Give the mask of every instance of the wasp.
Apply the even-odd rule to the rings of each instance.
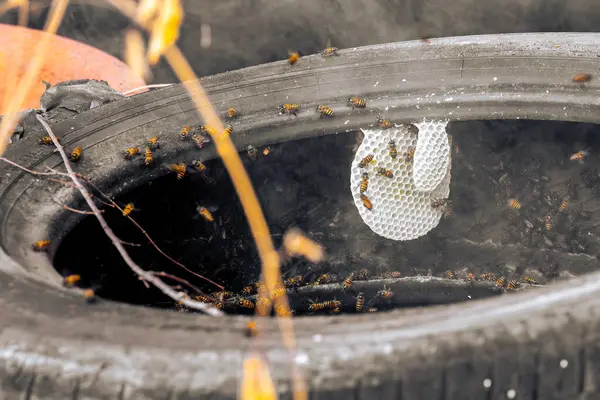
[[[176,164],[170,164],[168,168],[177,174],[177,179],[180,180],[184,177],[187,171],[187,167],[185,163],[180,163]]]
[[[303,55],[300,51],[296,51],[294,52],[290,52],[289,54],[288,63],[291,65],[293,65],[300,60],[300,59]]]
[[[286,288],[284,287],[280,287],[276,289],[271,293],[271,298],[274,299],[282,296],[286,294]]]
[[[568,203],[567,199],[563,199],[560,204],[559,207],[559,211],[564,213],[565,212],[568,210]]]
[[[383,289],[378,291],[377,294],[378,296],[383,298],[384,299],[392,299],[390,298],[394,296],[394,293],[384,285],[384,287]]]
[[[521,203],[517,200],[513,198],[512,198],[508,200],[508,204],[509,208],[516,210],[519,210],[521,207]]]
[[[192,164],[198,171],[202,172],[206,170],[207,169],[206,165],[202,162],[197,160],[193,160],[192,163]]]
[[[287,308],[287,307],[282,304],[280,304],[274,307],[276,315],[287,317],[291,317],[295,314],[295,310]]]
[[[179,138],[182,140],[186,140],[189,138],[189,134],[191,129],[190,125],[185,125],[181,130],[179,134]]]
[[[331,312],[335,314],[341,313],[342,309],[341,307],[337,307],[331,310]]]
[[[211,294],[214,297],[222,301],[225,299],[230,298],[234,296],[234,293],[233,293],[229,291],[222,290],[222,291],[215,292]]]
[[[348,289],[353,283],[354,277],[355,275],[353,271],[352,273],[350,273],[342,283],[342,286],[344,290]]]
[[[533,284],[540,284],[535,279],[529,276],[524,276],[522,279],[522,280],[524,283]]]
[[[127,149],[124,155],[125,160],[126,159],[130,159],[134,156],[139,154],[140,152],[139,147],[131,147]]]
[[[291,114],[297,117],[297,113],[301,107],[301,105],[297,103],[286,103],[280,106],[279,105],[279,110],[280,114]]]
[[[368,307],[366,311],[370,313],[378,312],[376,311],[379,310],[375,307]]]
[[[129,216],[134,210],[134,203],[130,202],[132,203],[129,203],[123,208],[122,215],[125,217]]]
[[[316,286],[320,285],[320,284],[328,282],[329,276],[328,274],[322,274],[314,281],[313,285]]]
[[[199,128],[200,132],[203,132],[209,135],[214,136],[217,134],[217,131],[213,128],[209,126],[205,125],[199,125]]]
[[[78,146],[71,152],[70,157],[70,161],[75,162],[79,161],[79,160],[81,157],[83,150],[81,146]]]
[[[263,149],[263,154],[264,156],[268,156],[271,152],[271,151],[270,147],[267,147]]]
[[[254,293],[256,288],[257,287],[253,284],[254,285],[250,285],[243,288],[241,292],[245,295],[250,295]]]
[[[155,136],[153,137],[148,139],[147,141],[147,145],[151,150],[155,150],[160,148],[159,137],[160,136]]]
[[[443,207],[447,205],[449,201],[446,197],[446,199],[440,199],[432,198],[430,202],[431,208],[438,208]]]
[[[192,139],[196,146],[201,149],[207,142],[208,141],[206,137],[200,134],[196,133],[195,133],[192,135]]]
[[[479,276],[479,280],[486,281],[492,281],[496,280],[496,278],[495,274],[491,273],[484,273]]]
[[[354,97],[350,97],[347,101],[347,106],[352,107],[352,109],[357,108],[365,108],[366,106],[366,101],[364,98]]]
[[[153,154],[150,148],[151,147],[146,147],[144,155],[144,163],[146,166],[150,166],[153,162]]]
[[[398,154],[395,141],[394,140],[390,140],[388,143],[388,146],[389,154],[392,159],[396,159]]]
[[[224,130],[223,133],[223,137],[229,137],[233,131],[233,129],[234,129],[232,125],[227,125]]]
[[[365,171],[362,175],[362,179],[359,188],[360,194],[362,194],[366,192],[368,188],[369,182],[369,174],[366,172]]]
[[[194,295],[194,300],[199,302],[206,303],[213,303],[213,301],[209,298],[203,295],[196,295],[195,297]]]
[[[504,278],[506,277],[499,277],[496,281],[496,287],[501,288],[503,288],[505,284],[506,279]]]
[[[407,163],[412,161],[414,157],[415,151],[416,150],[415,147],[411,146],[404,152],[403,157],[404,159]]]
[[[449,279],[456,279],[456,273],[453,271],[449,270],[447,271],[446,272],[446,277]]]
[[[374,155],[373,154],[369,154],[363,158],[359,163],[359,168],[363,168],[370,164],[373,160],[374,159]]]
[[[452,202],[448,200],[445,206],[443,206],[442,210],[443,214],[442,215],[444,219],[449,219],[453,214],[453,204]]]
[[[43,136],[38,140],[38,144],[45,145],[52,145],[53,143],[52,138],[49,136]]]
[[[302,284],[303,279],[302,275],[299,275],[288,279],[284,282],[284,286],[287,288],[298,286]]]
[[[248,337],[253,337],[257,335],[258,333],[258,331],[257,326],[255,321],[251,321],[246,324],[245,335]]]
[[[506,288],[507,291],[514,290],[518,287],[519,283],[518,284],[517,280],[511,280],[507,283]]]
[[[391,121],[380,116],[377,120],[377,124],[378,124],[380,128],[384,129],[388,129],[393,127],[393,123]]]
[[[364,311],[365,299],[364,293],[361,292],[360,294],[359,292],[356,298],[356,311],[358,312],[362,312]]]
[[[197,209],[198,213],[208,222],[214,222],[214,217],[210,211],[205,207],[201,206],[200,205]]]
[[[318,105],[316,108],[316,109],[320,114],[321,119],[323,116],[332,117],[334,116],[334,112],[333,109],[327,106],[323,105]]]
[[[389,178],[393,178],[393,172],[382,167],[378,167],[376,173],[377,171],[377,175],[383,176]]]
[[[326,309],[330,309],[333,310],[341,307],[341,302],[337,300],[332,300],[330,301],[326,301],[318,303],[313,302],[309,307],[309,311],[313,311],[313,312],[322,310]]]
[[[41,251],[46,251],[51,242],[50,240],[41,240],[32,244],[32,250],[40,252]]]
[[[579,83],[586,83],[592,80],[592,75],[587,73],[582,73],[584,74],[579,74],[572,77],[572,82]]]
[[[238,303],[239,306],[243,308],[252,309],[256,308],[255,307],[254,301],[253,303],[252,301],[245,299],[240,299]]]
[[[84,290],[84,298],[87,303],[94,303],[96,300],[95,292],[92,288],[88,288]]]
[[[309,305],[308,310],[310,312],[315,312],[323,310],[328,308],[328,302],[313,302]]]
[[[582,150],[577,152],[573,154],[569,157],[569,160],[573,161],[577,161],[582,162],[583,158],[587,157],[590,154],[589,149],[585,149],[587,150]]]
[[[340,55],[336,52],[339,50],[337,47],[329,47],[325,49],[319,53],[324,57],[336,56]]]
[[[237,112],[235,108],[228,108],[228,111],[227,109],[226,114],[227,118],[232,119],[236,117],[237,116]]]
[[[476,279],[473,273],[467,273],[466,277],[465,278],[465,282],[474,282]]]
[[[545,227],[546,231],[550,231],[553,229],[553,225],[552,218],[550,215],[547,215],[545,218]]]
[[[360,198],[365,208],[367,208],[370,212],[373,208],[373,205],[370,199],[364,194],[360,194]]]
[[[81,276],[76,274],[70,274],[63,279],[63,286],[67,287],[71,287],[77,283],[81,280]]]

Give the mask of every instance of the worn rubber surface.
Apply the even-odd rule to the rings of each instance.
[[[306,57],[292,68],[283,61],[202,79],[219,111],[235,106],[240,112],[232,138],[239,149],[317,135],[348,131],[373,124],[380,109],[394,122],[408,122],[423,118],[478,119],[523,118],[591,122],[600,120],[599,83],[594,80],[584,86],[571,84],[572,75],[600,70],[599,34],[529,34],[449,38],[342,50],[337,58]],[[0,385],[2,398],[107,398],[139,399],[236,398],[242,363],[251,342],[244,337],[245,318],[213,318],[172,313],[105,302],[90,307],[76,294],[63,290],[47,256],[29,251],[32,242],[49,236],[54,239],[51,256],[60,240],[81,216],[64,212],[61,204],[77,202],[72,189],[50,184],[3,164],[0,185],[1,240],[3,261],[0,272]],[[564,284],[473,303],[435,308],[336,318],[317,317],[295,319],[299,351],[295,359],[306,370],[312,399],[502,399],[513,389],[518,399],[592,399],[600,388],[600,295],[600,273],[593,273]],[[198,152],[175,137],[185,123],[200,123],[182,86],[175,86],[103,106],[52,126],[65,147],[84,146],[84,155],[77,168],[113,196],[168,172],[160,168],[144,172],[121,157],[122,150],[159,133],[165,146],[160,163],[216,156],[209,146]],[[42,132],[30,134],[10,148],[7,157],[30,168],[61,167],[59,157],[51,148],[35,145]],[[266,321],[263,328],[270,334],[261,342],[283,398],[289,398],[289,358],[281,346],[275,321]],[[299,102],[303,107],[297,118],[277,115],[277,104]],[[366,97],[368,108],[351,112],[344,105],[351,94]],[[315,104],[330,104],[338,116],[322,120],[314,112]]]

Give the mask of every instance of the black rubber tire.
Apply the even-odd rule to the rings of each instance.
[[[386,116],[398,123],[425,118],[478,119],[521,118],[595,122],[600,121],[599,86],[595,79],[584,86],[571,83],[573,74],[599,71],[598,34],[527,34],[448,38],[422,42],[395,43],[340,51],[340,56],[327,59],[311,55],[292,67],[281,61],[202,79],[217,108],[235,107],[241,112],[232,137],[239,148],[357,129],[375,122],[375,108],[386,109]],[[236,398],[242,363],[250,342],[244,335],[245,317],[212,318],[198,315],[186,315],[105,302],[89,308],[75,292],[64,290],[46,255],[30,251],[31,242],[50,236],[53,240],[51,256],[63,236],[82,216],[64,212],[61,205],[75,200],[73,190],[37,179],[2,163],[0,194],[2,261],[0,268],[0,386],[3,398],[146,398],[159,399]],[[299,318],[295,320],[298,345],[297,361],[307,373],[312,399],[459,399],[504,398],[513,389],[518,399],[595,399],[600,383],[600,326],[600,273],[593,273],[565,284],[483,301],[417,311],[412,310],[360,316]],[[184,124],[199,122],[188,96],[180,85],[106,105],[52,126],[65,146],[81,145],[86,150],[77,170],[91,177],[103,189],[114,196],[167,172],[161,169],[144,172],[123,160],[121,150],[157,133],[163,133],[164,161],[216,156],[209,145],[198,153],[179,141],[175,135]],[[41,134],[32,133],[11,147],[5,157],[32,168],[60,167],[60,157],[49,148],[34,144]],[[262,343],[283,398],[290,398],[289,359],[281,345],[275,321],[266,321],[267,336]],[[304,108],[297,118],[277,115],[277,104],[298,101]],[[344,103],[351,94],[367,97],[368,109],[349,112]],[[332,106],[338,117],[320,119],[313,109],[320,102]]]

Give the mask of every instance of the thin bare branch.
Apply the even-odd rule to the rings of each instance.
[[[156,287],[169,297],[185,305],[190,308],[204,312],[212,316],[222,316],[223,313],[210,305],[192,300],[183,292],[178,292],[174,290],[155,275],[144,270],[134,262],[120,240],[108,225],[102,214],[92,199],[89,193],[72,169],[69,159],[62,146],[58,141],[51,128],[41,116],[37,115],[37,118],[53,141],[60,154],[70,178],[86,201],[88,205],[98,220],[102,228],[131,270],[139,276]]]
[[[174,259],[164,252],[153,240],[144,228],[136,221],[130,216],[126,216],[146,237],[151,245],[161,254],[166,258],[176,265],[180,267],[189,273],[214,285],[222,290],[226,289],[224,287],[204,276],[193,271],[188,268],[183,264]],[[120,206],[93,184],[90,179],[82,175],[77,175],[83,179],[103,197],[110,202],[110,206],[116,208],[122,212],[124,211]]]
[[[92,215],[95,213],[92,211],[87,211],[75,209],[63,204],[63,208],[69,211],[70,211],[81,214],[88,215]],[[104,210],[98,210],[102,213],[104,213]]]
[[[201,290],[197,287],[192,284],[188,281],[184,279],[171,274],[166,273],[162,271],[148,271],[150,272],[157,276],[159,276],[167,278],[178,282],[190,288],[196,292],[197,293],[208,298],[209,299],[214,300],[216,303],[216,299],[214,299],[207,295]]]

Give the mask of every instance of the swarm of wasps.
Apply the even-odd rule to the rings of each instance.
[[[367,210],[372,211],[373,207],[373,203],[367,195],[368,188],[370,183],[369,179],[370,177],[369,173],[366,169],[375,164],[374,154],[369,154],[362,158],[358,165],[359,169],[365,169],[361,176],[361,181],[359,185],[359,196],[363,205]],[[398,151],[395,140],[391,139],[387,144],[388,156],[395,162],[398,158]],[[376,176],[382,177],[390,179],[394,177],[393,171],[387,169],[382,167],[375,167],[374,171]],[[377,122],[380,128],[387,129],[394,126],[392,122],[379,116]],[[414,155],[414,148],[410,147],[403,155],[402,159],[406,162],[412,162]],[[418,133],[418,128],[411,124],[408,128],[413,132]],[[351,105],[352,101],[348,100],[348,104]],[[449,201],[445,207],[450,205]],[[446,207],[449,209],[452,207]]]
[[[498,276],[493,273],[482,273],[478,276],[471,272],[466,272],[462,274],[452,270],[449,270],[442,276],[447,279],[462,279],[467,283],[473,283],[477,281],[482,282],[494,282],[494,287],[498,290],[502,290],[508,292],[513,291],[521,287],[522,284],[533,285],[538,285],[542,284],[534,278],[526,275],[519,278],[515,278],[509,279],[504,276]]]
[[[359,312],[377,312],[376,304],[387,303],[394,297],[394,292],[384,285],[372,298],[368,299],[365,293],[353,291],[354,282],[371,279],[366,268],[359,271],[348,274],[345,278],[341,279],[336,274],[322,274],[315,277],[312,281],[306,280],[304,276],[298,275],[285,279],[282,286],[276,288],[270,293],[261,281],[255,282],[245,287],[238,293],[224,290],[211,293],[207,295],[200,295],[192,296],[195,300],[210,304],[221,310],[232,313],[249,313],[256,310],[263,314],[262,310],[270,309],[273,304],[273,300],[299,288],[309,286],[318,286],[328,284],[338,284],[343,290],[354,294],[354,304],[344,304],[339,300],[335,299],[319,301],[318,299],[308,299],[302,309],[285,311],[284,309],[273,310],[273,312],[291,316],[300,313],[312,314],[319,313],[340,314],[344,309]],[[375,278],[376,279],[399,278],[402,273],[394,271]],[[183,305],[176,305],[179,311]]]

